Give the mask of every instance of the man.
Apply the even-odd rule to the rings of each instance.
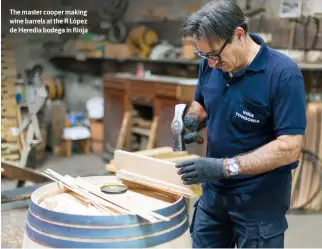
[[[195,142],[197,132],[206,122],[207,132],[207,157],[180,162],[176,166],[185,184],[202,183],[203,194],[197,203],[191,226],[191,233],[194,247],[218,247],[222,248],[233,247],[284,247],[284,233],[288,227],[285,215],[290,203],[291,185],[291,170],[297,167],[304,133],[306,127],[304,82],[300,69],[290,58],[266,46],[261,38],[254,34],[247,33],[247,23],[243,13],[234,1],[212,1],[186,19],[182,32],[183,38],[192,38],[196,46],[196,54],[201,57],[199,76],[195,97],[185,117],[185,125],[194,133],[185,135],[185,143]]]

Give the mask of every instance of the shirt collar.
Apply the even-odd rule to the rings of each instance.
[[[252,39],[255,42],[260,45],[261,45],[260,49],[257,54],[253,60],[248,66],[246,69],[247,70],[251,71],[258,72],[265,69],[267,63],[268,57],[268,49],[264,42],[264,40],[259,36],[255,34],[249,33],[249,35]]]

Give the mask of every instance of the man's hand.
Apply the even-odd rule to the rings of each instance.
[[[188,116],[184,117],[184,123],[185,127],[191,131],[193,132],[191,133],[185,134],[184,137],[184,141],[186,144],[190,144],[191,143],[196,142],[197,139],[199,135],[198,136],[198,131],[202,130],[201,123],[196,117],[190,115],[186,115]]]
[[[184,137],[184,142],[185,144],[189,144],[197,141],[198,137],[200,138],[198,135],[198,131],[202,130],[205,126],[206,122],[205,122],[207,114],[204,108],[199,102],[195,101],[193,101],[190,106],[184,118],[184,123],[185,127],[191,131],[193,133],[185,134]]]
[[[228,176],[223,166],[224,159],[210,158],[197,158],[194,159],[182,161],[176,164],[176,168],[179,168],[178,174],[182,176],[183,183],[187,185],[199,183],[210,180],[217,180],[229,177]]]

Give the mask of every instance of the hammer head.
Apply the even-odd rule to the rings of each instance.
[[[171,124],[171,129],[173,137],[173,151],[185,151],[186,149],[184,141],[185,128],[184,121],[183,122],[184,118],[186,112],[187,106],[186,104],[177,104],[175,107],[175,112],[173,120]]]

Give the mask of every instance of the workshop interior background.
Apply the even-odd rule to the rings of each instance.
[[[172,137],[170,127],[173,116],[174,105],[178,103],[189,103],[192,99],[198,75],[199,59],[194,56],[194,46],[182,42],[179,38],[179,31],[184,18],[207,1],[189,0],[44,0],[3,0],[1,6],[1,159],[20,165],[24,154],[24,145],[28,143],[27,133],[29,128],[37,129],[30,118],[28,106],[36,100],[35,89],[44,86],[48,94],[47,100],[37,113],[38,123],[42,141],[31,149],[24,166],[36,174],[50,168],[64,175],[79,176],[108,175],[117,172],[113,160],[113,151],[120,148],[129,151],[139,151],[172,146]],[[321,231],[322,223],[322,128],[322,40],[321,36],[322,0],[236,0],[249,17],[249,30],[262,36],[268,45],[290,56],[301,67],[305,80],[307,103],[307,131],[299,168],[294,171],[291,208],[288,215],[290,229],[286,233],[286,247],[322,247]],[[21,247],[24,233],[30,194],[40,183],[18,171],[14,173],[9,167],[2,167],[1,188],[1,247]],[[89,33],[41,34],[13,34],[9,32],[12,26],[9,21],[12,17],[9,9],[24,10],[87,10],[85,26]],[[205,145],[189,145],[187,153],[167,159],[173,161],[205,155]],[[281,4],[301,2],[301,13],[293,13],[285,7],[281,14]],[[28,122],[27,128],[18,136],[13,136],[11,128],[20,126],[24,121]],[[65,24],[58,24],[57,28],[63,28]]]

